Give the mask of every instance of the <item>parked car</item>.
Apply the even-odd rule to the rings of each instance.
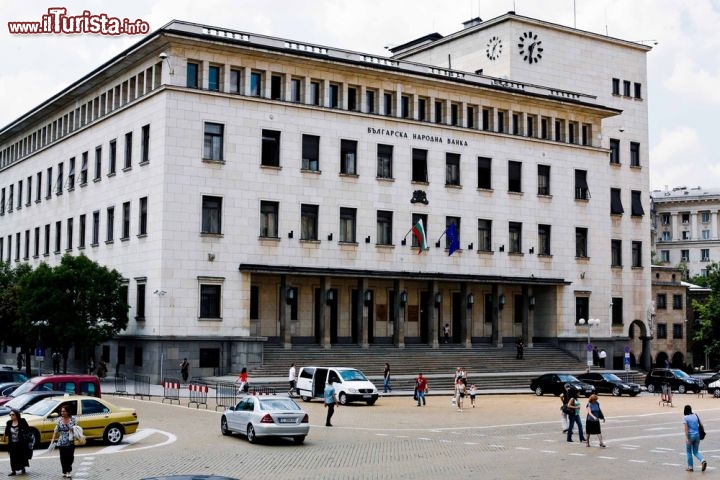
[[[577,375],[578,379],[583,382],[594,386],[597,393],[609,393],[614,396],[629,395],[634,397],[641,392],[641,386],[638,384],[624,381],[614,374],[605,372],[590,372]]]
[[[541,396],[546,393],[558,396],[564,391],[564,385],[569,384],[572,392],[572,389],[580,395],[587,397],[595,393],[595,387],[589,384],[581,382],[574,375],[558,373],[546,373],[532,380],[530,384],[530,388],[537,396]]]
[[[29,391],[42,390],[48,390],[63,391],[69,394],[76,394],[101,397],[100,380],[94,375],[72,374],[37,376],[26,381],[10,394],[8,397],[0,398],[0,405],[5,404],[13,398]]]
[[[24,382],[2,382],[4,383],[0,383],[0,396],[5,397],[11,395],[13,391],[23,383]]]
[[[689,391],[696,393],[705,388],[705,383],[701,380],[691,376],[679,369],[655,368],[650,371],[646,377],[645,382],[648,392],[661,391],[663,383],[669,385],[671,389],[680,393],[685,393]]]
[[[11,400],[0,407],[0,416],[8,415],[13,408],[22,412],[29,407],[42,400],[49,397],[65,395],[67,393],[60,391],[32,391],[15,397]]]
[[[339,403],[343,405],[353,401],[363,401],[372,406],[377,401],[379,394],[374,384],[360,371],[354,368],[344,367],[313,367],[302,367],[299,372],[296,387],[297,394],[305,401],[309,401],[313,398],[323,398],[324,391],[326,383],[331,383],[335,388]]]
[[[720,398],[720,373],[717,373],[703,380],[706,385],[708,393],[713,395],[716,398]]]
[[[120,444],[124,436],[135,433],[139,424],[136,410],[132,408],[118,407],[103,399],[79,395],[47,397],[24,411],[23,415],[35,437],[35,444],[46,444],[50,442],[62,406],[67,406],[71,415],[75,415],[79,424],[88,440],[102,440],[106,443],[112,445]],[[2,416],[0,420],[0,426],[8,421],[9,416]],[[7,445],[7,437],[1,436],[0,445]]]
[[[28,377],[23,373],[19,371],[2,369],[4,370],[0,370],[0,382],[16,382],[21,383],[27,381]]]
[[[226,436],[235,433],[245,435],[250,443],[254,443],[261,437],[291,437],[296,444],[302,444],[309,432],[309,416],[295,401],[290,398],[271,396],[246,396],[239,401],[237,405],[226,410],[222,415],[220,423],[221,433]]]

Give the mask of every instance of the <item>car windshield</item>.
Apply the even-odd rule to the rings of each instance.
[[[341,378],[345,381],[368,381],[364,374],[357,370],[346,370],[340,371]]]
[[[565,383],[574,382],[579,382],[579,381],[575,376],[567,374],[559,374],[558,376],[561,381]]]
[[[617,375],[610,373],[604,373],[602,375],[605,380],[613,382],[622,382],[622,381]]]
[[[672,369],[673,374],[678,378],[685,379],[689,378],[689,375],[683,371],[681,370],[674,369],[673,371]]]
[[[21,397],[16,397],[11,400],[4,405],[6,407],[10,409],[20,409],[26,405],[28,401],[28,397],[27,396],[23,396]]]
[[[30,380],[29,380],[20,385],[17,389],[14,390],[11,396],[16,397],[20,395],[21,394],[26,393],[33,390],[35,388],[36,384],[36,383]]]
[[[47,398],[37,403],[26,410],[25,410],[24,414],[41,416],[45,416],[54,409],[58,405],[58,401],[51,398]]]
[[[287,410],[298,411],[302,409],[291,399],[273,398],[269,399],[261,399],[260,404],[262,409],[268,411],[289,411]]]

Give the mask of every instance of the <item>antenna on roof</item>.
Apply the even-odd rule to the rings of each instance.
[[[576,13],[576,0],[573,0],[573,11],[574,23],[574,27],[572,28],[577,28],[576,22],[577,18]]]

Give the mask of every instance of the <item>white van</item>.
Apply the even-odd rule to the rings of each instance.
[[[363,401],[372,406],[378,398],[379,394],[374,384],[359,370],[347,367],[312,367],[302,367],[299,372],[296,387],[297,394],[306,402],[314,398],[323,398],[326,381],[334,385],[339,403],[343,405],[353,401]]]

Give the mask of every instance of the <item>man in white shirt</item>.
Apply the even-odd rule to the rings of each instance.
[[[291,396],[294,394],[296,385],[296,370],[295,365],[293,362],[290,367],[288,375],[289,387],[288,395]]]

